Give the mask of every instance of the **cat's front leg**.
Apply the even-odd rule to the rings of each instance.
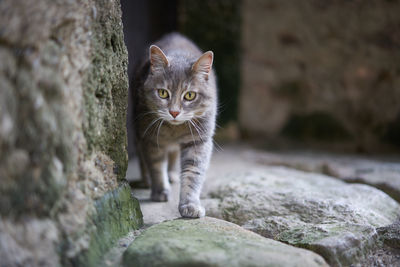
[[[169,182],[172,183],[179,181],[180,170],[179,151],[179,147],[176,148],[168,153],[168,172]]]
[[[144,152],[145,159],[148,167],[148,171],[151,178],[151,199],[154,201],[158,201],[163,202],[168,201],[170,190],[170,185],[168,180],[167,169],[167,154],[166,150],[159,147],[147,146]]]
[[[200,195],[204,180],[206,171],[208,167],[210,158],[212,151],[212,140],[206,141],[195,141],[181,145],[181,186],[179,207],[179,211],[182,217],[196,218],[205,216],[205,211],[200,202]]]

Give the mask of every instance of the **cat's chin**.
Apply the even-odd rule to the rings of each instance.
[[[173,125],[179,125],[184,123],[185,121],[171,120],[168,121],[168,122]]]

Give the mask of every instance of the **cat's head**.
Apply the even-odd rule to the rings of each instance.
[[[190,55],[186,55],[182,52],[166,56],[159,47],[152,45],[149,52],[150,66],[150,72],[144,84],[146,106],[160,118],[174,125],[178,125],[190,120],[202,117],[215,106],[216,94],[211,75],[212,75],[213,52],[207,51],[194,61]]]

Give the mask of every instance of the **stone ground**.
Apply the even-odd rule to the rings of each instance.
[[[366,158],[355,156],[292,151],[268,152],[255,150],[245,146],[226,146],[224,150],[214,153],[202,196],[208,218],[197,220],[182,220],[177,209],[179,185],[173,183],[171,199],[166,204],[149,201],[150,191],[146,189],[133,189],[134,196],[139,199],[144,218],[144,227],[120,240],[105,257],[104,266],[174,266],[178,265],[215,266],[252,266],[256,265],[271,266],[370,266],[400,266],[400,229],[399,222],[400,162],[397,158]],[[137,180],[139,176],[137,163],[131,160],[127,174],[127,180]],[[194,252],[199,250],[203,253],[197,256]]]

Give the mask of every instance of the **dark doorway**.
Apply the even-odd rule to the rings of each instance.
[[[152,0],[148,1],[138,0],[121,0],[122,18],[124,29],[125,42],[127,47],[129,56],[128,58],[129,62],[128,69],[129,81],[131,81],[133,73],[137,64],[140,62],[148,46],[153,42],[157,40],[164,34],[177,30],[177,1],[173,0],[172,1]],[[131,88],[129,88],[129,96],[127,120],[128,138],[128,152],[131,159],[134,155],[133,136],[132,113]]]

